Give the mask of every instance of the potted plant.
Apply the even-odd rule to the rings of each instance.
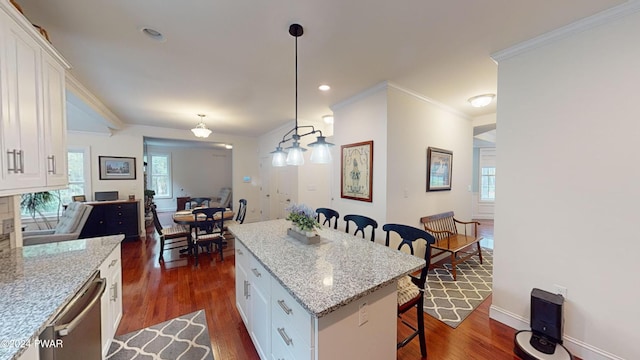
[[[144,192],[145,213],[149,213],[150,209],[153,203],[153,199],[155,195],[155,191],[150,189],[145,189]]]
[[[41,220],[44,224],[45,229],[49,229],[54,228],[43,212],[51,204],[57,201],[56,216],[59,220],[60,211],[59,213],[60,205],[60,195],[58,191],[53,192],[47,191],[42,192],[32,193],[26,193],[21,195],[21,201],[20,205],[22,209],[27,211],[40,230],[43,229],[39,220]],[[39,218],[35,217],[37,213]]]
[[[292,230],[296,231],[309,238],[313,237],[317,235],[314,231],[316,229],[320,229],[320,223],[316,219],[317,215],[315,211],[305,204],[292,204],[285,209],[290,213],[287,216],[287,220],[290,220],[293,226]]]

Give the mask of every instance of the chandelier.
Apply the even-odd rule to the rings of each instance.
[[[304,164],[304,159],[303,152],[308,150],[300,146],[299,140],[302,137],[313,134],[318,134],[315,142],[308,144],[312,149],[312,153],[310,159],[312,163],[331,163],[331,156],[329,146],[334,146],[334,144],[328,143],[320,130],[316,130],[313,126],[298,126],[298,70],[297,43],[298,37],[303,36],[303,27],[298,24],[292,24],[289,28],[289,34],[295,38],[295,127],[287,132],[279,143],[272,155],[272,166],[281,167],[287,165],[299,166]],[[282,145],[292,140],[292,144],[285,149],[283,149]],[[304,131],[301,135],[300,130]]]
[[[206,115],[204,114],[197,114],[200,118],[200,122],[197,124],[195,128],[191,129],[191,130],[196,137],[203,138],[207,138],[212,132],[211,130],[207,128],[203,121],[203,120]]]

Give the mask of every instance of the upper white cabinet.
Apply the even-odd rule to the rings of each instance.
[[[9,195],[32,191],[39,191],[67,186],[68,182],[66,151],[65,76],[65,72],[68,65],[24,17],[9,4],[2,2],[0,6],[0,131],[0,195]]]

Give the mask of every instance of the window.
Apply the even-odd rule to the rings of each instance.
[[[150,167],[149,176],[149,188],[155,191],[155,198],[172,198],[171,185],[172,184],[171,177],[171,163],[169,154],[150,154],[150,162],[148,162]]]
[[[82,149],[70,149],[68,152],[68,167],[69,187],[60,191],[61,198],[64,203],[70,202],[73,195],[88,195],[87,193],[86,184],[88,183],[86,175],[87,171],[85,171],[85,151]]]
[[[480,148],[479,167],[479,201],[484,202],[491,202],[495,201],[496,180],[496,159],[495,148]]]
[[[91,192],[89,178],[90,180],[89,152],[89,148],[70,148],[67,153],[68,157],[67,163],[68,169],[69,187],[65,189],[50,191],[49,202],[40,206],[37,213],[33,215],[38,218],[50,216],[55,217],[62,213],[64,204],[71,202],[72,195],[87,195]],[[28,209],[24,207],[20,209],[22,217],[31,217],[32,215]],[[31,196],[31,201],[38,201],[40,200],[29,194],[24,194],[23,199],[27,196]]]
[[[495,201],[495,167],[483,167],[481,170],[480,193],[480,201]]]

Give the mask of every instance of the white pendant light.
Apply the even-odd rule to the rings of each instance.
[[[202,138],[206,138],[213,132],[207,128],[203,121],[203,118],[207,115],[201,114],[197,114],[200,118],[200,122],[197,124],[195,128],[191,129],[191,130],[196,137]]]

